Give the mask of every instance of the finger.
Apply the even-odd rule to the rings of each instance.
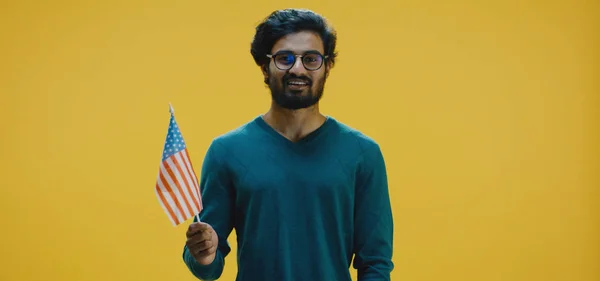
[[[186,241],[186,245],[189,247],[195,247],[195,245],[206,241],[211,241],[212,235],[209,235],[211,234],[207,232],[203,232],[191,237],[189,237]]]
[[[208,229],[209,229],[209,225],[205,223],[197,222],[190,224],[186,233],[186,236],[190,237],[198,233],[198,232],[202,232]]]
[[[187,234],[187,238],[189,239],[198,240],[210,239],[212,237],[213,233],[213,231],[209,231],[206,230],[202,231],[198,231],[191,233]]]
[[[196,248],[195,248],[191,251],[196,254],[193,256],[200,257],[208,256],[215,253],[217,248],[216,245],[212,245],[210,241],[206,241],[206,243],[204,243],[197,245],[200,247]]]
[[[191,234],[190,235],[196,232],[201,231],[207,228],[207,224],[203,223],[195,222],[191,224],[190,224],[188,228],[187,234]]]
[[[211,248],[216,248],[209,242],[211,241],[205,241],[200,243],[193,245],[195,246],[188,247],[188,249],[193,256],[198,256],[203,254],[201,253],[203,253],[207,252],[205,251]]]
[[[208,240],[205,240],[205,241],[198,243],[194,248],[197,252],[201,252],[208,249],[213,247],[217,245],[213,245],[212,241]]]
[[[193,233],[187,237],[189,239],[187,240],[201,241],[211,239],[214,233],[214,231],[198,231],[194,233]]]

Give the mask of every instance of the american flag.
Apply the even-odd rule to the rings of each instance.
[[[178,225],[198,214],[202,209],[202,202],[199,190],[198,180],[195,174],[184,139],[175,119],[173,107],[170,104],[170,110],[171,116],[166,141],[164,147],[155,189],[159,202],[174,226]]]

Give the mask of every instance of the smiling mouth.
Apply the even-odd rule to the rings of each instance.
[[[292,81],[287,83],[289,84],[287,85],[296,85],[305,86],[309,84],[305,82],[296,82]]]
[[[301,88],[309,86],[309,84],[307,81],[299,80],[289,80],[291,81],[287,81],[286,85],[290,87],[291,88]]]

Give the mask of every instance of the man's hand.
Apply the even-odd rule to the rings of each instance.
[[[201,222],[195,222],[190,225],[186,233],[187,238],[186,245],[191,254],[200,265],[209,265],[214,261],[218,244],[218,237],[215,231],[209,224]]]

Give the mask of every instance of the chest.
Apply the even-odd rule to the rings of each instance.
[[[282,202],[290,202],[317,201],[321,202],[345,200],[351,200],[354,195],[355,176],[353,166],[344,163],[334,155],[325,153],[319,154],[304,154],[300,153],[278,154],[266,153],[248,160],[245,175],[239,179],[235,186],[238,203],[245,203],[251,201],[259,201],[267,203],[275,201]]]

